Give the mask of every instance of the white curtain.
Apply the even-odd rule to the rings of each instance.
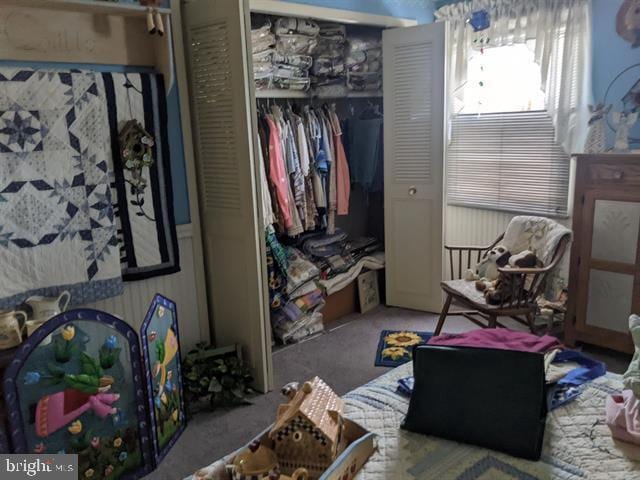
[[[545,94],[545,104],[556,130],[556,140],[569,153],[579,153],[583,151],[589,117],[588,106],[592,101],[591,76],[591,0],[471,0],[441,7],[435,14],[437,21],[449,21],[447,46],[449,63],[448,76],[448,111],[451,117],[460,111],[463,100],[463,91],[467,78],[467,61],[475,49],[524,43],[534,50],[536,62],[540,65],[542,88]],[[467,23],[472,13],[484,9],[490,14],[490,28],[474,34],[472,26]]]

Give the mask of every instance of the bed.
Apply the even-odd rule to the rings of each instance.
[[[343,397],[346,401],[345,416],[378,435],[377,450],[355,480],[417,479],[432,480],[508,480],[557,479],[561,480],[590,479],[625,480],[640,479],[640,449],[613,442],[604,421],[604,404],[607,394],[621,391],[621,376],[610,373],[581,387],[582,391],[576,400],[549,413],[542,457],[538,462],[522,460],[493,451],[403,431],[400,426],[408,407],[408,399],[396,393],[396,380],[412,374],[412,364],[405,364],[369,383],[354,390]],[[206,479],[224,479],[224,458],[201,470]],[[197,480],[194,475],[184,480]]]

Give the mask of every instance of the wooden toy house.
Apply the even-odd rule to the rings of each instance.
[[[293,389],[288,392],[290,402],[280,405],[275,423],[269,434],[274,446],[282,473],[289,475],[298,468],[306,468],[311,479],[317,479],[324,473],[345,448],[346,440],[343,434],[344,420],[342,416],[344,405],[343,400],[323,381],[318,376],[311,381],[305,382],[301,389]]]

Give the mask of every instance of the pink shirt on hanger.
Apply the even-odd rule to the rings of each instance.
[[[336,113],[332,111],[330,116],[334,140],[334,146],[335,152],[334,164],[336,171],[337,215],[349,215],[350,186],[350,175],[349,168],[342,140],[342,132],[339,119]]]
[[[269,126],[269,160],[270,166],[269,173],[269,177],[276,190],[276,196],[284,222],[285,228],[289,229],[293,226],[293,222],[290,211],[290,202],[288,193],[289,189],[288,180],[288,175],[285,168],[281,142],[280,137],[279,127],[276,123],[270,116],[265,116]]]

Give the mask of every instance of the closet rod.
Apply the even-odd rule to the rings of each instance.
[[[362,92],[356,91],[350,92],[345,95],[338,96],[324,95],[315,95],[307,91],[297,91],[282,89],[280,90],[271,89],[267,90],[256,90],[256,98],[275,98],[308,99],[318,98],[323,99],[357,98],[382,98],[382,91],[366,91]]]

